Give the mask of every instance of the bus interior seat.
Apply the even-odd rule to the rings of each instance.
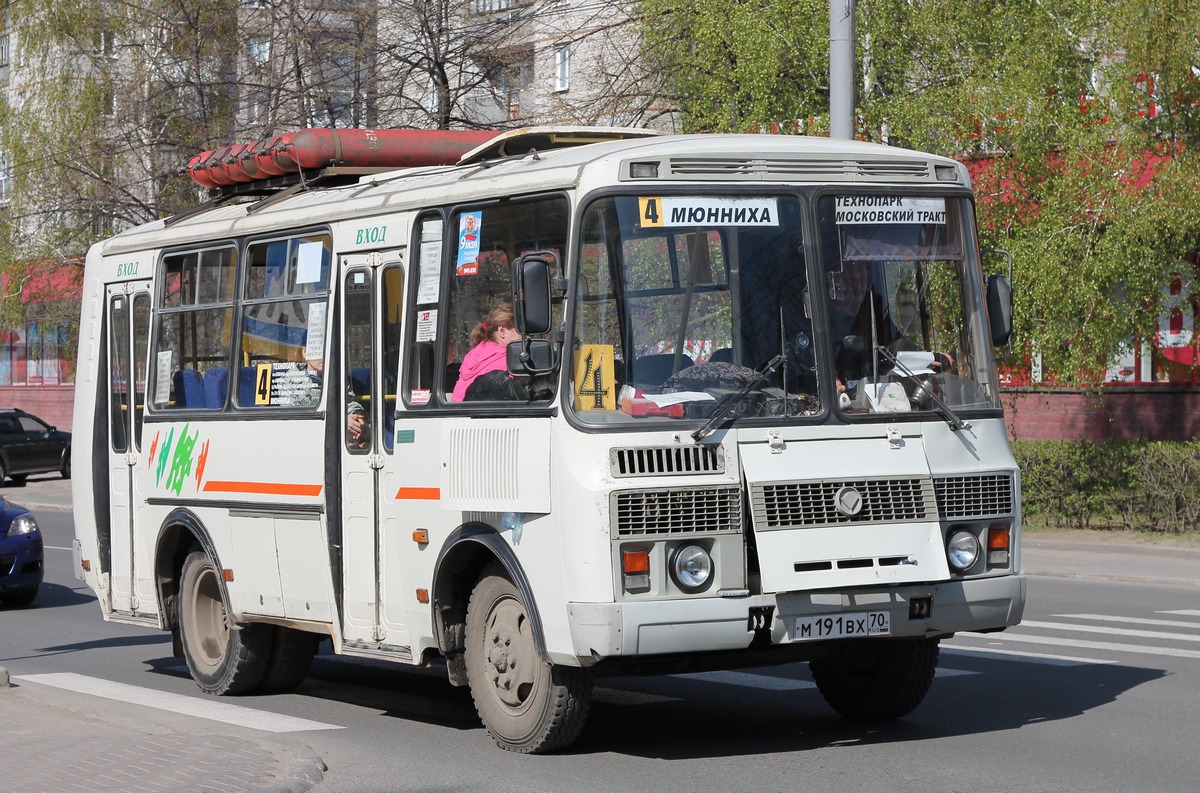
[[[205,404],[203,383],[200,373],[191,369],[184,369],[176,372],[173,377],[173,391],[175,399],[175,408],[203,408]]]
[[[205,372],[203,378],[203,387],[206,408],[220,409],[224,404],[228,388],[229,367],[214,367]]]
[[[363,397],[371,397],[371,371],[369,367],[358,367],[350,370],[349,374],[350,386],[355,396]]]
[[[708,362],[718,363],[716,362],[732,363],[734,359],[733,356],[733,350],[729,347],[725,347],[715,350]]]
[[[633,360],[632,379],[634,384],[642,386],[659,386],[673,375],[676,357],[674,353],[644,355]],[[685,354],[680,356],[679,368],[683,369],[694,365],[694,361]]]
[[[257,368],[254,366],[243,366],[240,370],[238,384],[238,404],[241,406],[255,406],[255,391]]]

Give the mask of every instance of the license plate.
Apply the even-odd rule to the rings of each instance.
[[[807,641],[828,639],[890,635],[890,613],[886,611],[874,612],[850,613],[796,618],[793,641]]]

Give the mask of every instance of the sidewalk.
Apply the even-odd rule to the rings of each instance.
[[[4,748],[4,768],[0,772],[0,789],[13,793],[287,793],[303,793],[323,779],[324,763],[304,744],[271,739],[269,734],[239,729],[206,720],[83,695],[16,679],[9,684],[9,673],[0,666],[0,743]]]

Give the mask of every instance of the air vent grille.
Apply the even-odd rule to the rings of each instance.
[[[707,487],[617,492],[612,494],[612,512],[618,537],[649,536],[726,532],[737,532],[741,530],[741,491],[738,486],[726,487]]]
[[[755,177],[764,181],[804,178],[839,181],[852,181],[882,178],[933,181],[932,170],[928,161],[901,159],[828,159],[729,157],[674,157],[669,160],[671,176],[681,178],[702,176],[709,178],[740,178]]]
[[[998,474],[949,477],[936,478],[935,483],[939,513],[947,519],[1012,515],[1014,504],[1014,491],[1012,474]]]
[[[613,449],[610,453],[610,470],[614,478],[641,476],[719,474],[724,472],[724,456],[720,447],[706,446],[670,447],[641,447]]]

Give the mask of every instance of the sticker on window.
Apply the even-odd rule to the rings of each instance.
[[[709,226],[778,226],[778,203],[776,198],[733,198],[670,196],[644,196],[638,198],[640,223],[644,227]]]
[[[462,276],[469,275],[474,275],[478,273],[477,261],[480,249],[480,233],[482,211],[463,213],[460,217],[460,223],[458,253],[456,264],[456,275]]]
[[[932,197],[923,198],[877,195],[860,195],[856,196],[837,196],[836,201],[836,223],[840,225],[867,224],[946,224],[945,199]]]

